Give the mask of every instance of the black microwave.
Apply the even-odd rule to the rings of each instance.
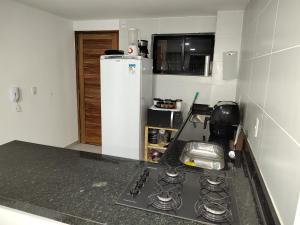
[[[148,109],[147,124],[149,126],[161,127],[168,128],[172,128],[179,129],[182,124],[183,120],[182,112],[180,111],[171,110],[161,109]]]

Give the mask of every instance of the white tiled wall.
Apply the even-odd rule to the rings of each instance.
[[[244,15],[244,20],[242,44],[242,54],[237,92],[237,101],[241,100],[241,109],[244,115],[243,124],[267,188],[282,224],[287,225],[293,225],[300,188],[299,174],[300,170],[300,133],[299,129],[300,123],[300,65],[299,61],[300,55],[300,0],[250,0]],[[254,128],[257,117],[260,121],[257,138],[254,135]]]

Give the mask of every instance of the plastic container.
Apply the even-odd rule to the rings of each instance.
[[[132,45],[138,46],[138,30],[135,28],[129,28],[128,31],[128,44],[129,46]]]
[[[157,144],[158,142],[158,130],[156,129],[149,129],[148,138],[148,142],[151,144]]]
[[[158,133],[158,145],[162,146],[166,146],[164,145],[168,144],[169,135],[167,131],[163,129],[160,129]]]
[[[182,100],[181,99],[177,99],[176,102],[176,109],[181,110],[182,108]]]

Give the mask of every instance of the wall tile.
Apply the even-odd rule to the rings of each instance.
[[[239,106],[241,118],[241,123],[243,127],[245,121],[246,113],[248,102],[248,96],[244,95],[245,94],[240,94],[237,88],[237,97],[236,101],[239,102]]]
[[[266,94],[266,89],[268,78],[270,62],[270,56],[263,56],[265,57],[258,58],[254,60],[253,61],[253,66],[252,75],[250,79],[250,82],[249,95],[254,101],[256,103],[262,107],[263,107]]]
[[[299,62],[300,52],[300,47],[277,53],[272,55],[271,69],[270,74],[270,79],[267,92],[266,109],[267,113],[272,117],[285,129],[300,143],[300,137],[299,126],[295,126],[295,124],[300,124],[299,118],[300,112],[300,103],[299,99],[300,93],[300,66]]]
[[[300,1],[298,0],[281,0],[278,6],[278,10],[275,34],[275,39],[274,50],[278,50],[294,46],[300,44],[300,12],[299,14],[300,6]]]
[[[239,78],[239,88],[238,88],[242,94],[248,95],[249,94],[250,82],[251,77],[252,73],[252,60],[242,60],[240,65]]]
[[[260,170],[263,176],[273,203],[280,219],[284,225],[293,225],[293,223],[300,186],[300,180],[294,172],[299,171],[300,151],[300,133],[298,128],[300,124],[300,102],[298,98],[300,94],[300,65],[299,61],[300,53],[300,47],[295,46],[300,44],[300,0],[250,0],[244,15],[241,60],[237,93],[237,100],[241,99],[240,107],[243,117],[243,125],[252,148]],[[254,138],[254,127],[257,117],[261,118],[258,138]],[[280,52],[272,51],[272,44],[275,50],[284,50]],[[269,61],[271,65],[268,70]],[[290,49],[287,47],[295,47]]]
[[[244,60],[252,58],[254,55],[254,45],[256,30],[257,20],[255,17],[253,20],[244,22],[245,24],[243,28],[242,39],[242,49],[241,54],[242,52],[242,57]]]
[[[217,27],[216,32],[219,37],[240,37],[241,35],[243,22],[244,21],[239,18],[243,18],[243,11],[218,11],[217,18]],[[230,27],[229,25],[230,23]]]
[[[256,56],[266,54],[271,52],[272,46],[273,36],[275,23],[275,19],[277,7],[278,0],[272,0],[267,6],[261,13],[258,20],[257,30],[256,34],[255,45],[255,54]]]
[[[256,49],[254,48],[255,42],[255,37],[257,30],[257,24],[259,16],[261,12],[261,10],[263,10],[270,0],[250,0],[248,4],[245,11],[244,15],[243,24],[242,47],[242,51],[243,59],[248,59],[254,56],[255,54],[254,50]]]
[[[261,12],[271,0],[250,0],[248,5],[247,6],[245,14],[248,17],[245,19],[249,20],[252,20],[257,17],[261,14]]]
[[[264,123],[263,136],[261,150],[260,170],[262,171],[264,180],[278,211],[283,224],[288,225],[292,225],[294,219],[299,191],[300,189],[300,180],[297,172],[299,172],[300,148],[268,117],[266,117]]]
[[[263,124],[263,113],[261,109],[254,103],[250,100],[247,105],[246,110],[246,115],[245,119],[244,128],[248,140],[251,146],[251,148],[257,161],[259,161],[260,157],[260,147],[262,136],[262,132],[263,132],[262,128]],[[258,134],[256,138],[255,136],[255,131],[256,119],[259,119]]]
[[[220,37],[216,37],[215,46],[214,56],[214,60],[221,61],[223,60],[223,52],[232,51],[238,51],[240,50],[241,42],[241,37]]]

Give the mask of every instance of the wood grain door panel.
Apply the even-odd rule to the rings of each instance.
[[[77,53],[78,82],[79,104],[79,124],[80,130],[79,134],[81,143],[101,145],[101,99],[100,94],[101,90],[100,79],[100,56],[104,54],[105,50],[112,49],[118,49],[118,31],[109,31],[107,32],[96,32],[90,33],[82,32],[76,33]]]

